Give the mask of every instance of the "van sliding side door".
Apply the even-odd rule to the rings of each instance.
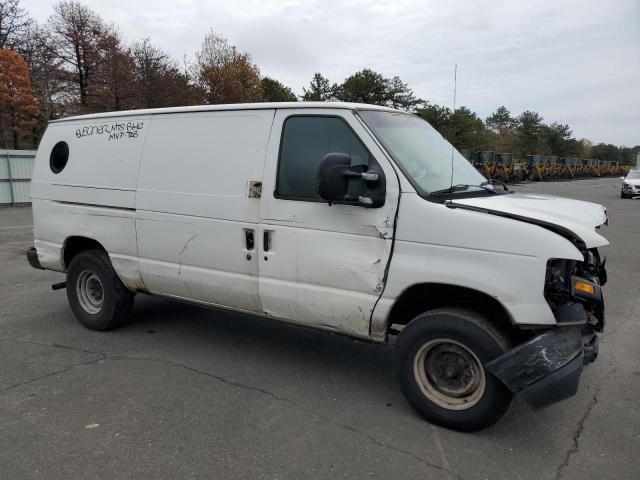
[[[257,110],[217,111],[156,115],[146,141],[140,172],[136,200],[136,222],[141,274],[147,289],[153,293],[163,294],[209,304],[256,312],[262,312],[258,291],[258,259],[256,241],[260,199],[251,194],[251,180],[261,180],[274,110]]]
[[[267,153],[260,206],[259,233],[257,239],[259,247],[259,295],[265,313],[300,323],[368,338],[372,312],[384,286],[385,272],[390,255],[399,190],[396,174],[383,153],[351,111],[346,109],[285,109],[276,111]],[[374,208],[352,205],[329,205],[318,197],[316,175],[321,161],[327,153],[344,153],[350,155],[352,166],[377,162],[386,179],[386,197],[383,207]]]

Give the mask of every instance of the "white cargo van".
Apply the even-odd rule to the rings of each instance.
[[[607,279],[597,248],[609,243],[595,231],[608,220],[601,205],[541,195],[519,194],[493,186],[427,123],[414,115],[383,107],[340,103],[265,103],[142,110],[80,116],[51,122],[38,149],[32,185],[35,245],[27,255],[32,266],[66,273],[66,289],[72,312],[88,329],[105,330],[121,324],[129,318],[136,293],[152,294],[237,310],[378,342],[395,337],[394,369],[407,400],[429,421],[468,432],[489,426],[502,416],[516,393],[538,408],[575,394],[582,368],[597,357],[597,334],[605,326],[601,287]]]

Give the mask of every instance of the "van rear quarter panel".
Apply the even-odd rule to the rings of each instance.
[[[125,284],[132,289],[143,287],[138,268],[135,221],[135,196],[138,172],[146,134],[151,122],[151,116],[135,116],[55,122],[50,125],[44,135],[36,156],[32,186],[35,243],[41,264],[46,268],[63,272],[63,248],[68,237],[77,236],[91,238],[103,245],[110,257],[115,270]],[[54,145],[63,140],[69,145],[69,158],[65,168],[57,174],[50,169],[50,155]]]

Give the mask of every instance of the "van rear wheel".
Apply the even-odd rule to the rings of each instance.
[[[134,294],[126,288],[117,275],[112,266],[107,255],[104,251],[95,249],[82,252],[75,256],[70,263],[67,273],[67,295],[70,306],[77,319],[87,328],[100,331],[108,330],[121,325],[128,320],[133,304]]]
[[[411,321],[400,333],[394,348],[394,364],[396,376],[407,400],[423,417],[432,423],[460,431],[476,431],[487,427],[498,421],[506,411],[512,399],[512,393],[495,377],[484,369],[484,365],[511,349],[507,338],[484,318],[473,312],[456,309],[438,309],[421,314]]]

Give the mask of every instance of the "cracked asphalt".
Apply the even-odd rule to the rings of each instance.
[[[340,336],[283,325],[271,321],[137,295],[133,322],[113,332],[99,333],[84,329],[71,315],[64,290],[53,292],[49,285],[64,279],[61,274],[30,269],[23,254],[32,243],[31,211],[28,207],[0,208],[0,479],[137,479],[156,478],[293,479],[361,478],[400,479],[636,479],[640,470],[640,210],[640,201],[620,200],[618,179],[596,179],[571,182],[527,184],[514,188],[525,191],[558,194],[607,204],[611,224],[602,231],[613,245],[607,248],[609,282],[605,289],[608,316],[599,359],[585,370],[577,396],[538,413],[516,401],[502,421],[490,429],[474,434],[455,433],[426,423],[406,404],[393,377],[390,360],[391,346],[369,344]]]

